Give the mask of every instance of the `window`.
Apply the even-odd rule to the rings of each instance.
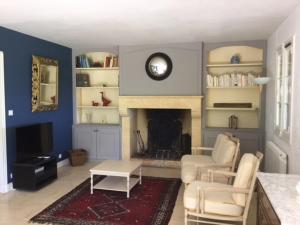
[[[277,51],[277,66],[276,89],[276,107],[275,126],[275,130],[276,134],[289,143],[290,139],[290,129],[292,96],[292,88],[293,66],[293,57],[294,53],[293,51],[294,41],[289,41],[281,46]]]

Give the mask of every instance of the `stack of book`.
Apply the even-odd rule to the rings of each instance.
[[[76,59],[76,67],[79,68],[89,68],[90,66],[90,62],[87,56],[85,55],[79,55],[81,56],[77,56]]]
[[[207,74],[207,87],[250,87],[257,86],[253,81],[253,79],[260,76],[259,74],[256,74],[252,72],[247,73],[247,74],[240,72],[231,72],[233,73],[217,74]]]
[[[116,56],[114,57],[110,56],[106,56],[105,59],[105,64],[104,64],[106,68],[118,67],[118,57]]]
[[[102,58],[102,60],[93,62],[93,60],[85,55],[80,55],[76,57],[76,67],[79,68],[87,68],[94,67],[103,68],[103,67],[107,68],[118,67],[118,57],[116,56],[108,56],[104,57],[104,61]]]

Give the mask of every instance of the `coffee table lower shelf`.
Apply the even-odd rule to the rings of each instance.
[[[141,179],[137,178],[130,177],[129,182],[129,188],[127,185],[127,178],[125,177],[119,177],[111,176],[107,176],[107,177],[100,181],[100,182],[93,186],[93,189],[109,190],[114,191],[127,192],[127,197],[129,197],[129,193],[130,191],[140,180]]]

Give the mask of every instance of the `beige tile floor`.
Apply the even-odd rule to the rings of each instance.
[[[31,192],[15,190],[5,194],[0,194],[0,225],[19,225],[28,224],[28,220],[56,200],[70,191],[87,178],[89,177],[89,169],[97,164],[97,162],[92,162],[83,166],[77,167],[64,166],[58,170],[58,179],[54,182],[38,191]],[[183,225],[184,214],[183,209],[183,186],[181,186],[173,213],[169,223],[169,225]],[[180,171],[175,169],[166,169],[146,167],[143,170],[143,175],[149,176],[172,177],[180,177]],[[256,225],[255,219],[256,215],[255,210],[255,200],[253,203],[250,212],[248,225]]]

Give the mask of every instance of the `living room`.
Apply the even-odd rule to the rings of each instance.
[[[300,184],[299,150],[300,146],[299,136],[300,122],[296,118],[300,109],[297,99],[299,90],[299,54],[300,0],[241,1],[230,4],[226,1],[199,1],[177,2],[165,0],[155,4],[149,0],[69,2],[53,1],[49,3],[32,0],[26,2],[18,1],[0,3],[0,127],[0,224],[102,224],[113,225],[142,224],[172,225],[183,224],[243,224],[297,224]],[[220,189],[212,200],[202,201],[200,196],[204,196],[206,183],[215,183],[210,189]],[[219,201],[225,201],[221,192],[238,191],[230,195],[230,210]],[[252,174],[241,174],[243,169],[251,160],[257,162],[252,165]],[[73,156],[84,164],[79,166],[70,165]],[[244,187],[237,187],[239,181],[248,178],[248,184]],[[225,180],[219,179],[217,169],[223,169]],[[197,201],[197,207],[191,207],[191,199]],[[211,157],[206,153],[211,147],[213,152]],[[232,215],[232,209],[237,210],[239,215]],[[32,170],[33,178],[27,174],[27,170]],[[241,194],[248,197],[241,203]],[[229,178],[235,172],[236,179]],[[205,212],[207,206],[212,213]],[[227,163],[225,157],[231,154]]]

